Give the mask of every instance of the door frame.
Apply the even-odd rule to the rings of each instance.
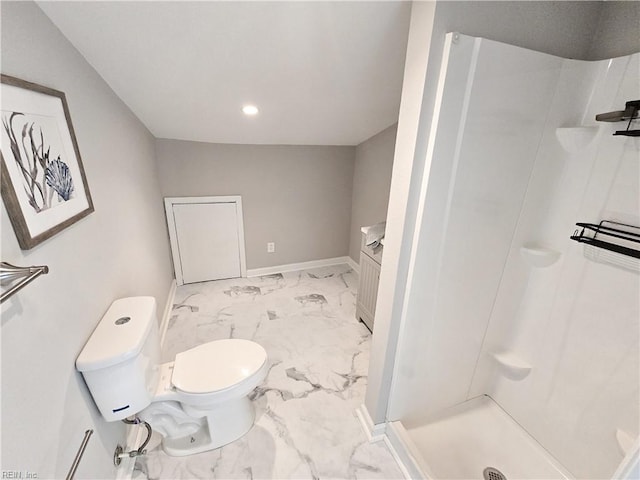
[[[184,285],[182,270],[182,265],[179,253],[175,220],[173,212],[173,206],[177,204],[228,203],[236,204],[236,212],[240,260],[240,274],[243,278],[247,276],[244,232],[243,219],[242,200],[240,195],[232,195],[230,196],[168,197],[164,198],[165,211],[175,275],[177,285]]]

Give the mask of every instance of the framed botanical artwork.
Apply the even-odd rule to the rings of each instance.
[[[0,92],[0,114],[2,121],[0,151],[1,168],[0,179],[2,197],[21,249],[28,250],[90,214],[94,209],[64,93],[50,88],[5,75],[1,75]]]

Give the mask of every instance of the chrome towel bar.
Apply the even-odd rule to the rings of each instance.
[[[93,429],[90,429],[85,431],[84,437],[79,449],[68,473],[65,480],[73,480],[75,474],[79,464],[81,460],[87,445],[90,438],[93,433]]]
[[[0,262],[0,281],[2,284],[20,279],[21,280],[0,295],[0,303],[4,302],[4,301],[41,275],[46,274],[49,272],[48,266],[17,267],[6,262]]]

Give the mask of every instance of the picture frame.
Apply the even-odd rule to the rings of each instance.
[[[64,92],[3,74],[0,78],[0,115],[2,122],[0,129],[0,186],[2,198],[21,249],[28,250],[57,234],[93,212],[94,208]]]

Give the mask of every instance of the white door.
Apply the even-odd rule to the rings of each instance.
[[[242,233],[242,216],[238,201],[204,201],[208,199],[221,197],[196,197],[194,198],[181,198],[165,199],[173,254],[177,284],[181,284],[239,277],[244,274],[244,241]]]

